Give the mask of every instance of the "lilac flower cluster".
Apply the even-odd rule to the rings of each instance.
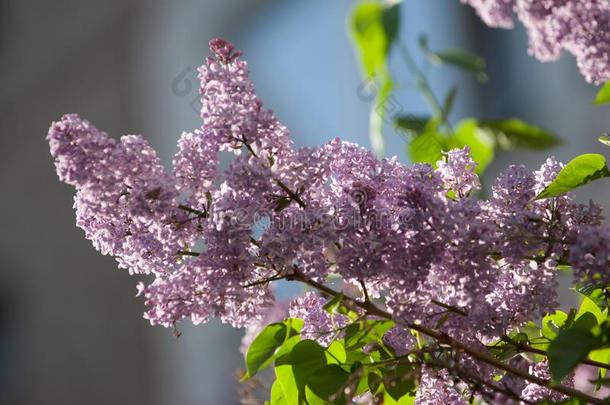
[[[335,339],[343,333],[342,329],[350,322],[347,316],[339,314],[329,314],[323,307],[327,301],[311,290],[302,296],[297,298],[290,304],[289,311],[290,317],[302,319],[304,323],[301,333],[302,338],[316,340],[321,344],[327,346]]]
[[[555,308],[558,265],[568,262],[574,265],[576,277],[583,280],[609,280],[610,230],[601,225],[601,209],[594,204],[575,204],[569,195],[536,201],[536,194],[552,181],[562,166],[551,158],[534,174],[521,166],[511,166],[495,183],[490,200],[477,200],[472,193],[481,186],[467,148],[449,152],[435,169],[429,165],[406,166],[394,159],[379,159],[365,149],[336,139],[318,148],[295,149],[285,128],[255,95],[245,63],[230,43],[214,39],[206,65],[200,69],[203,127],[181,136],[172,172],[166,172],[151,147],[140,136],[128,135],[117,141],[75,115],[66,115],[51,125],[48,137],[59,178],[76,188],[75,206],[78,225],[101,253],[111,255],[132,273],[154,275],[151,284],[137,287],[148,308],[145,316],[153,324],[172,326],[186,317],[199,324],[214,316],[237,327],[259,322],[275,303],[270,280],[305,278],[323,284],[329,275],[338,276],[347,284],[361,285],[359,300],[372,297],[385,300],[385,309],[398,321],[413,322],[439,330],[485,350],[484,344]],[[350,321],[343,315],[331,316],[322,309],[326,299],[311,292],[290,304],[289,315],[304,319],[303,335],[326,344]],[[415,342],[408,331],[394,328],[383,339],[398,353],[407,353]],[[437,385],[431,370],[422,381],[421,403],[445,394],[428,392]],[[226,170],[219,169],[218,154],[224,150],[236,155]],[[253,231],[263,218],[270,225],[261,233]],[[486,375],[490,374],[472,360],[472,369]]]
[[[597,83],[610,80],[610,3],[606,0],[460,0],[474,7],[485,23],[493,27],[512,28],[515,14],[524,25],[529,35],[529,52],[541,61],[557,60],[564,49],[576,57],[579,68],[587,81]]]
[[[547,388],[531,383],[526,385],[521,394],[523,399],[535,402],[543,401],[543,400],[559,402],[566,399],[566,396],[552,391]],[[551,379],[551,374],[548,367],[548,363],[546,360],[541,362],[532,364],[529,370],[530,374],[542,379],[549,380]],[[567,386],[574,386],[574,374],[572,373],[566,377],[562,383]]]

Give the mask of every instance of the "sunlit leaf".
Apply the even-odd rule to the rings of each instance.
[[[445,140],[443,135],[437,131],[437,121],[431,121],[426,127],[425,131],[414,138],[408,146],[409,155],[413,163],[427,163],[434,166],[442,157],[442,153],[445,148]]]
[[[400,3],[390,5],[375,1],[365,1],[358,4],[351,13],[349,20],[349,27],[353,41],[358,51],[360,61],[364,71],[366,80],[370,80],[378,90],[373,105],[370,118],[370,137],[373,148],[377,154],[382,155],[384,150],[383,131],[385,112],[384,105],[393,88],[391,76],[387,67],[387,60],[392,44],[398,33],[400,24]]]
[[[296,382],[291,364],[287,362],[283,362],[280,364],[276,364],[275,369],[276,378],[280,385],[283,395],[283,399],[285,400],[287,405],[300,405],[299,400],[299,388]],[[288,358],[290,356],[285,354],[284,358]]]
[[[542,331],[543,335],[549,339],[555,339],[560,329],[565,323],[568,317],[566,313],[560,310],[558,310],[553,313],[545,316],[542,321]]]
[[[249,377],[253,376],[261,369],[270,364],[276,351],[282,344],[286,338],[287,330],[286,325],[282,323],[273,323],[268,325],[259,333],[250,346],[246,354],[246,362],[247,376]]]
[[[595,350],[591,352],[590,351],[589,357],[591,360],[606,364],[610,364],[610,348],[605,348],[603,349]],[[600,368],[599,372],[600,370],[601,377],[605,377],[607,373],[607,369],[603,368]]]
[[[548,130],[525,122],[518,119],[513,118],[502,120],[487,120],[479,121],[479,127],[492,133],[496,141],[497,149],[504,150],[512,150],[517,148],[536,149],[546,149],[560,144],[560,139],[554,134]]]
[[[273,405],[287,405],[288,403],[285,397],[283,392],[282,387],[278,379],[276,379],[272,385],[271,387],[270,400],[270,404]]]
[[[334,363],[335,364],[341,364],[346,362],[347,358],[347,354],[342,340],[334,340],[329,346],[326,350],[326,356],[328,364]]]
[[[577,157],[572,160],[562,169],[553,182],[542,191],[536,198],[539,199],[552,197],[563,194],[592,181],[601,178],[610,176],[610,172],[606,164],[606,159],[603,155],[597,154],[585,154]]]
[[[582,316],[587,313],[591,314],[595,317],[598,324],[604,323],[606,316],[602,312],[602,311],[599,307],[593,300],[586,296],[582,294],[582,301],[576,316],[577,320]]]
[[[302,402],[306,395],[305,387],[310,376],[317,370],[326,365],[325,349],[313,340],[302,340],[295,345],[290,352],[276,359],[275,368],[277,378],[279,379],[286,399],[290,404]]]
[[[596,105],[600,105],[605,104],[610,102],[610,82],[606,82],[598,92],[594,101],[595,106]]]

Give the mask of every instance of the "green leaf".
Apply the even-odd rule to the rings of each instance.
[[[282,387],[279,381],[279,380],[276,379],[273,383],[271,387],[270,400],[270,404],[273,405],[287,405],[287,401],[286,401]]]
[[[287,327],[289,330],[289,336],[291,336],[295,334],[299,334],[303,326],[304,322],[302,319],[296,318],[287,318],[284,322]]]
[[[606,82],[598,92],[594,101],[595,106],[596,105],[600,105],[605,104],[610,102],[610,81]]]
[[[440,63],[449,64],[462,69],[478,72],[483,71],[486,65],[485,60],[479,56],[457,48],[449,49],[432,53],[435,59]]]
[[[415,392],[416,388],[415,374],[412,366],[408,363],[401,363],[392,370],[383,370],[384,382],[384,386],[387,393],[396,401],[400,401],[400,399],[410,394]]]
[[[585,154],[577,157],[572,160],[562,169],[553,182],[542,191],[536,198],[540,199],[552,197],[563,194],[592,181],[601,178],[610,176],[610,172],[606,164],[606,159],[603,155],[597,154]]]
[[[283,362],[284,358],[288,358],[290,355],[285,355],[277,360],[275,370],[277,380],[281,387],[283,394],[283,398],[286,402],[287,405],[299,405],[299,397],[300,391],[293,373],[292,365]],[[279,360],[282,364],[277,364]]]
[[[429,48],[427,37],[423,36],[419,36],[419,44],[429,61],[434,64],[443,64],[467,71],[474,72],[479,80],[483,82],[487,80],[487,77],[485,73],[486,64],[483,58],[467,51],[457,48],[452,48],[440,51],[434,51]]]
[[[350,324],[346,329],[344,338],[345,344],[345,348],[349,351],[353,349],[362,347],[367,344],[375,342],[379,342],[385,333],[395,325],[392,321],[380,320],[367,320]]]
[[[323,309],[331,315],[331,316],[342,312],[341,309],[341,305],[344,297],[342,293],[336,295],[326,303],[323,307]]]
[[[400,2],[394,2],[394,4],[383,4],[383,9],[381,17],[387,44],[388,49],[386,50],[386,54],[388,53],[399,33],[400,25]]]
[[[375,372],[372,372],[368,374],[367,379],[367,384],[369,389],[372,394],[376,394],[378,391],[383,381],[382,376]]]
[[[610,137],[606,134],[605,134],[598,137],[598,141],[603,144],[607,146],[610,146]]]
[[[307,384],[311,391],[321,398],[330,401],[334,400],[341,395],[341,392],[349,377],[349,373],[345,372],[338,364],[331,364],[316,370],[309,378]]]
[[[399,29],[399,4],[389,6],[376,1],[365,1],[358,4],[352,12],[349,21],[349,25],[353,40],[359,52],[361,62],[367,77],[372,78],[383,73],[386,74],[386,58]]]
[[[560,310],[556,310],[553,314],[549,314],[544,317],[542,321],[542,332],[544,336],[551,340],[556,338],[558,333],[560,329],[565,323],[568,317],[566,313]]]
[[[583,294],[581,304],[577,314],[577,320],[582,316],[587,313],[592,314],[595,318],[597,322],[595,323],[600,324],[605,321],[606,317],[602,312],[598,305],[591,299]]]
[[[589,357],[591,360],[600,362],[606,364],[610,364],[610,348],[603,348],[605,349],[600,349],[590,352]],[[603,368],[600,368],[599,371],[601,375],[601,377],[605,377],[607,373],[607,369]]]
[[[372,148],[378,156],[383,156],[385,148],[384,143],[383,132],[385,117],[385,103],[393,88],[393,84],[387,75],[387,79],[383,79],[381,89],[375,98],[372,109],[371,110],[369,122],[369,136]]]
[[[300,400],[304,399],[306,395],[305,388],[309,377],[317,370],[326,365],[325,349],[313,340],[302,340],[293,347],[291,352],[277,358],[275,370],[286,398],[290,404],[298,404]]]
[[[328,364],[341,364],[346,362],[347,358],[347,354],[342,340],[334,340],[329,346],[326,350],[326,356]]]
[[[425,131],[418,136],[414,138],[408,146],[409,155],[413,163],[427,163],[433,166],[442,158],[442,153],[445,148],[444,146],[445,140],[442,134],[437,132],[436,121],[428,123]]]
[[[560,331],[556,339],[551,342],[547,350],[549,363],[549,368],[555,381],[560,381],[565,377],[579,364],[586,359],[589,352],[597,348],[598,344],[598,340],[587,330],[579,328],[572,328]]]
[[[453,48],[445,50],[433,52],[435,51],[428,50],[426,54],[431,62],[437,64],[446,64],[464,70],[471,71],[477,73],[484,73],[486,65],[484,58],[474,54],[458,48]]]
[[[485,120],[479,122],[479,127],[492,133],[496,141],[497,149],[504,150],[512,150],[517,148],[536,149],[538,150],[550,148],[559,144],[560,140],[555,134],[543,128],[532,125],[518,119],[513,118],[502,120]]]
[[[383,405],[414,405],[415,403],[415,395],[407,394],[397,400],[395,400],[386,390],[384,393]]]
[[[312,405],[327,405],[329,402],[326,400],[317,395],[307,386],[305,388],[305,396],[306,402],[303,402],[303,404]]]
[[[584,284],[576,287],[576,291],[580,294],[585,296],[595,303],[595,305],[603,311],[607,310],[610,303],[604,288],[606,286],[595,284]]]
[[[367,79],[373,81],[378,89],[371,112],[370,121],[370,138],[373,149],[379,156],[384,154],[383,128],[385,113],[385,103],[393,88],[391,76],[387,67],[387,57],[399,30],[400,21],[399,4],[389,5],[374,1],[365,1],[358,4],[354,9],[349,20],[349,25],[352,39],[358,51],[360,61]]]
[[[274,359],[278,359],[283,356],[290,353],[296,344],[300,342],[302,340],[301,339],[300,335],[294,335],[285,340],[283,343],[275,353],[274,358]]]
[[[364,394],[369,391],[368,380],[367,375],[363,372],[361,373],[360,374],[360,378],[359,378],[355,388],[354,394],[355,396],[359,396]]]
[[[401,115],[396,117],[394,121],[394,125],[399,129],[410,132],[413,135],[417,135],[424,131],[428,123],[431,119],[431,117],[427,116],[405,115]]]
[[[259,333],[250,346],[246,354],[246,361],[247,377],[252,377],[261,369],[270,364],[273,359],[276,350],[281,346],[285,339],[287,334],[287,329],[285,323],[273,323],[268,325]]]
[[[576,319],[571,328],[581,329],[587,331],[592,331],[593,328],[598,325],[598,323],[595,315],[590,312],[583,313]]]

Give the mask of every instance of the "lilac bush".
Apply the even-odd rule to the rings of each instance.
[[[48,136],[59,179],[75,187],[77,224],[100,252],[115,257],[119,266],[134,274],[149,274],[154,280],[137,286],[148,307],[144,316],[151,324],[173,327],[187,317],[197,325],[215,316],[235,327],[248,326],[247,378],[252,378],[258,369],[275,361],[277,380],[271,390],[271,403],[346,403],[359,398],[375,403],[414,398],[421,404],[467,403],[470,397],[497,403],[579,398],[596,404],[602,401],[573,388],[573,378],[562,376],[551,382],[547,362],[514,366],[515,357],[524,352],[549,358],[554,372],[553,346],[523,332],[531,323],[557,311],[557,279],[562,267],[573,265],[575,283],[609,283],[610,229],[602,223],[602,209],[594,203],[578,204],[569,193],[542,199],[536,197],[559,179],[563,165],[550,157],[535,173],[522,166],[511,166],[494,182],[490,199],[478,199],[480,184],[468,147],[448,151],[435,167],[427,164],[404,165],[394,159],[383,159],[354,144],[335,139],[317,148],[295,148],[287,130],[256,96],[246,63],[231,43],[218,39],[209,42],[212,54],[200,69],[203,126],[181,136],[171,172],[163,168],[155,152],[141,136],[127,135],[117,141],[73,113],[52,124]],[[310,290],[289,305],[275,302],[272,284],[278,279],[304,283]],[[480,12],[497,25],[508,25],[511,2],[478,2]],[[219,165],[219,152],[229,152],[235,156],[224,171]],[[573,315],[553,324],[555,328],[567,328],[581,318]],[[590,332],[601,349],[606,343],[601,332]],[[595,324],[601,331],[606,325],[601,320]],[[269,223],[260,233],[260,222]],[[589,71],[595,81],[602,77]]]
[[[610,80],[610,3],[606,0],[460,0],[475,8],[478,14],[486,24],[493,27],[513,28],[515,16],[522,22],[527,31],[529,39],[529,52],[541,61],[556,61],[564,50],[575,56],[582,74],[588,82],[599,83]]]

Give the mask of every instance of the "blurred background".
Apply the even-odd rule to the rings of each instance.
[[[336,136],[368,146],[369,102],[358,95],[361,74],[347,34],[345,20],[354,1],[205,0],[89,1],[77,0],[0,0],[0,259],[0,404],[113,404],[198,405],[238,403],[237,386],[233,374],[244,363],[237,349],[242,332],[213,323],[195,328],[183,322],[179,340],[169,330],[150,326],[142,318],[143,302],[135,296],[135,280],[115,266],[113,259],[99,255],[74,225],[71,188],[58,182],[45,138],[50,123],[66,112],[77,112],[114,136],[130,133],[143,133],[169,164],[180,132],[199,127],[196,68],[208,53],[207,40],[222,35],[243,50],[259,95],[291,130],[297,145],[318,145]],[[571,56],[545,66],[527,55],[526,35],[521,28],[511,31],[486,29],[470,9],[453,0],[406,0],[403,8],[401,37],[413,50],[419,33],[426,33],[435,50],[457,45],[486,57],[490,82],[484,85],[447,67],[429,72],[434,88],[442,95],[453,83],[461,86],[452,120],[468,115],[490,118],[518,117],[556,131],[566,142],[551,152],[564,162],[582,152],[607,152],[595,138],[610,128],[607,108],[591,106],[596,89],[583,81]],[[486,175],[491,180],[511,162],[523,162],[532,169],[542,164],[547,152],[528,152],[500,155]],[[405,112],[425,112],[423,99],[407,84],[395,95],[398,107]],[[387,153],[406,161],[404,138],[387,131]],[[608,204],[609,188],[596,185],[583,188],[579,195]],[[409,77],[400,60],[391,60],[396,81],[408,83]]]

